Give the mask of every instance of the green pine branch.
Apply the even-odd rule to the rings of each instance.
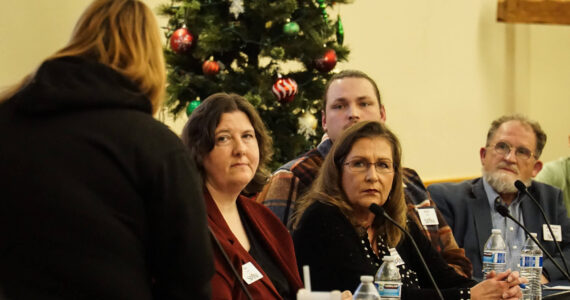
[[[180,54],[173,52],[168,44],[164,50],[168,69],[167,106],[170,113],[175,115],[184,110],[190,102],[198,98],[203,99],[216,92],[232,92],[242,95],[256,107],[274,139],[274,168],[317,145],[322,135],[320,128],[308,138],[298,133],[298,119],[303,113],[310,112],[319,122],[324,86],[332,74],[319,72],[315,65],[315,59],[320,58],[326,49],[335,49],[338,61],[346,61],[350,50],[337,42],[336,22],[329,15],[326,22],[317,2],[306,0],[244,0],[244,12],[236,18],[229,11],[231,0],[176,0],[158,6],[159,13],[170,17],[165,34],[168,40],[173,32],[185,25],[194,37],[194,44],[188,53]],[[278,74],[295,80],[298,85],[298,92],[293,101],[285,104],[278,102],[271,90]],[[211,57],[223,67],[217,75],[203,75],[202,64]],[[288,35],[283,32],[283,27],[289,20],[298,23],[300,30],[298,34]],[[303,67],[288,71],[291,62],[295,62]],[[331,7],[333,1],[325,0],[326,6]],[[350,1],[335,1],[336,5]]]

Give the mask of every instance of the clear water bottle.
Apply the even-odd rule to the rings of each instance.
[[[543,255],[542,251],[536,243],[529,237],[526,241],[521,251],[520,264],[520,276],[527,278],[529,282],[526,287],[522,290],[524,299],[540,300],[542,295],[540,280],[542,272],[543,259]],[[531,234],[535,239],[537,235],[535,232]]]
[[[383,300],[399,300],[401,296],[401,288],[402,284],[400,275],[399,270],[395,263],[395,258],[391,256],[385,256],[382,258],[383,262],[375,276],[375,283],[377,287],[378,291]]]
[[[364,275],[360,277],[361,282],[354,294],[353,299],[356,300],[380,300],[381,298],[373,282],[374,276]]]
[[[484,247],[483,256],[483,272],[484,278],[490,272],[494,270],[497,273],[504,272],[506,269],[506,245],[502,237],[500,229],[492,229],[492,234],[486,242]]]

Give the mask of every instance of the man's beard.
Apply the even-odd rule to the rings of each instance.
[[[517,178],[512,178],[515,177],[498,171],[494,171],[488,172],[483,169],[483,177],[489,184],[497,193],[502,194],[516,193],[518,191],[514,185],[514,183]]]
[[[482,171],[483,177],[496,192],[500,194],[516,193],[518,190],[514,184],[515,180],[521,180],[526,186],[530,186],[531,180],[524,181],[514,174],[505,173],[498,170],[490,171],[486,171],[483,167]],[[515,164],[509,168],[518,173],[519,171]],[[506,166],[499,164],[496,168],[506,167]]]

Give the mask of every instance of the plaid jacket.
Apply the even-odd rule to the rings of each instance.
[[[295,209],[295,203],[298,198],[308,191],[320,168],[326,155],[332,146],[331,140],[325,140],[316,148],[306,153],[281,167],[273,174],[268,183],[256,199],[260,203],[268,207],[290,230],[291,216]],[[472,266],[463,249],[459,248],[449,226],[435,204],[430,198],[418,174],[412,169],[404,168],[405,197],[411,218],[418,224],[428,238],[435,249],[439,251],[448,264],[456,270],[456,272],[466,277],[471,277],[472,271]],[[440,225],[422,226],[417,209],[434,207]]]

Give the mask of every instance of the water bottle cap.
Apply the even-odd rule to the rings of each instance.
[[[385,261],[394,261],[395,259],[395,257],[388,255],[384,255],[386,256],[383,256],[382,260]]]
[[[492,233],[499,233],[500,234],[501,233],[501,229],[492,229]]]
[[[373,276],[367,275],[362,275],[360,278],[361,282],[373,282],[374,278]]]

